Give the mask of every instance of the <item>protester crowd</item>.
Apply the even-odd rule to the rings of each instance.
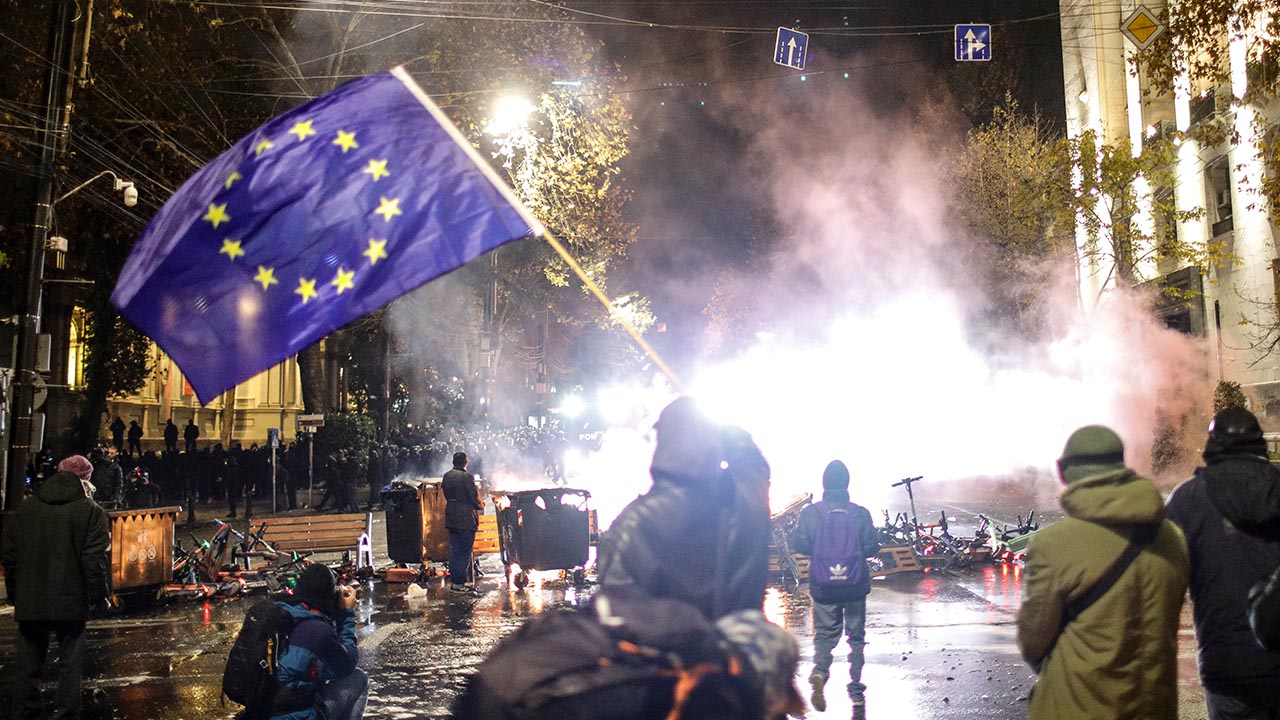
[[[1030,718],[1177,718],[1177,631],[1185,597],[1191,600],[1209,720],[1277,720],[1280,712],[1280,476],[1255,415],[1234,407],[1215,416],[1204,445],[1204,464],[1165,501],[1153,483],[1129,467],[1121,436],[1103,425],[1082,427],[1068,438],[1057,463],[1066,518],[1036,533],[1028,551],[1016,627],[1018,648],[1039,677],[1029,703]],[[600,539],[599,589],[585,607],[540,614],[498,644],[476,670],[452,709],[454,718],[780,718],[807,710],[794,684],[800,658],[795,639],[762,615],[770,541],[769,466],[747,432],[707,421],[687,397],[665,408],[657,424],[651,489],[627,506]],[[120,452],[116,445],[57,463],[43,452],[32,467],[32,494],[5,525],[0,557],[20,628],[18,701],[31,718],[40,714],[39,681],[51,634],[59,642],[60,708],[73,716],[78,705],[84,626],[89,606],[105,598],[105,517],[99,504],[227,501],[233,517],[239,503],[269,494],[271,450],[255,446],[177,450],[176,427],[169,425],[164,452]],[[359,670],[353,616],[354,592],[314,565],[301,579],[293,597],[252,609],[229,661],[224,690],[234,667],[256,667],[250,650],[260,613],[275,614],[289,636],[272,689],[249,714],[293,720],[362,717],[368,681]],[[824,712],[833,652],[842,635],[848,640],[849,693],[855,719],[865,717],[864,652],[867,595],[871,592],[865,561],[880,550],[869,513],[856,503],[856,471],[834,459],[821,476],[822,500],[802,510],[790,542],[809,557],[814,636],[810,706]],[[318,459],[318,476],[327,492],[316,507],[357,508],[356,486],[380,487],[398,473],[438,474],[448,443],[406,446],[393,443],[372,448],[366,459],[340,453]],[[469,574],[478,494],[467,453],[456,452],[447,473],[452,591],[475,592]],[[277,452],[277,482],[285,507],[294,507],[307,456],[296,444]],[[82,572],[50,573],[71,563]]]

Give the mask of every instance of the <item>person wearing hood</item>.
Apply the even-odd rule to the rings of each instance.
[[[1280,717],[1280,652],[1258,646],[1249,623],[1248,596],[1252,587],[1263,581],[1280,565],[1280,471],[1269,462],[1267,445],[1256,417],[1246,409],[1235,407],[1219,412],[1212,421],[1203,453],[1204,465],[1172,494],[1167,507],[1168,517],[1182,528],[1190,547],[1191,567],[1190,591],[1199,650],[1199,669],[1210,720],[1227,720]]]
[[[359,658],[355,628],[356,590],[339,584],[332,570],[322,564],[310,564],[300,575],[292,598],[276,602],[293,616],[295,623],[285,650],[278,660],[278,681],[291,698],[315,698],[312,706],[299,710],[271,713],[272,720],[357,720],[362,717],[367,702],[368,676],[356,666]]]
[[[1111,429],[1094,424],[1072,433],[1058,462],[1059,477],[1066,486],[1060,502],[1068,517],[1040,530],[1030,542],[1023,574],[1022,603],[1017,616],[1017,642],[1022,656],[1040,675],[1028,705],[1031,720],[1151,718],[1177,719],[1177,635],[1181,609],[1190,573],[1186,541],[1177,527],[1166,519],[1163,499],[1153,483],[1125,466],[1123,442]]]
[[[768,464],[745,430],[715,424],[702,415],[691,398],[681,396],[662,411],[655,426],[657,437],[650,473],[654,482],[650,490],[627,505],[599,540],[598,578],[603,588],[628,587],[648,595],[687,601],[712,620],[738,610],[761,610],[768,574],[768,545],[771,533],[768,493],[770,472]]]
[[[81,682],[85,655],[84,632],[91,607],[109,598],[109,527],[106,512],[86,495],[81,478],[71,472],[61,471],[48,478],[6,519],[0,544],[0,561],[4,568],[9,602],[15,606],[14,616],[19,628],[16,652],[18,718],[37,718],[42,716],[41,680],[51,633],[58,640],[58,686],[55,696],[55,717],[79,717],[81,702]]]
[[[814,637],[814,666],[809,679],[812,689],[811,701],[816,711],[825,711],[826,703],[823,688],[829,676],[833,659],[832,652],[843,634],[848,636],[850,680],[848,691],[853,703],[855,719],[865,716],[865,686],[861,681],[864,659],[866,599],[871,590],[870,576],[864,572],[844,585],[820,583],[811,571],[809,585],[812,602]],[[792,539],[792,550],[811,557],[820,530],[829,526],[828,533],[841,534],[844,517],[853,529],[862,555],[857,562],[876,556],[880,546],[872,518],[865,508],[850,501],[848,469],[842,461],[834,460],[824,469],[822,501],[805,507],[800,513]]]

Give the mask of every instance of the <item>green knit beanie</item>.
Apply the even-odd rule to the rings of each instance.
[[[1120,437],[1109,428],[1099,425],[1091,425],[1079,429],[1070,436],[1058,462],[1058,467],[1067,483],[1072,483],[1082,479],[1124,469],[1124,448]]]

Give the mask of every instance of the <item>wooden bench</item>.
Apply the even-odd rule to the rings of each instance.
[[[357,553],[357,567],[372,567],[372,555],[371,551],[372,517],[370,513],[350,513],[346,514],[327,514],[272,517],[254,521],[255,528],[264,523],[267,527],[262,539],[277,551],[304,553],[337,553],[355,549]]]
[[[496,514],[488,514],[480,516],[473,549],[473,554],[499,553],[500,547]]]

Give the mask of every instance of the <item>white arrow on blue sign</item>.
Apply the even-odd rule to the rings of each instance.
[[[804,33],[779,26],[777,34],[774,57],[775,63],[800,70],[804,69],[807,55],[808,35]]]
[[[991,24],[956,24],[955,29],[955,60],[963,62],[970,61],[991,61]]]

